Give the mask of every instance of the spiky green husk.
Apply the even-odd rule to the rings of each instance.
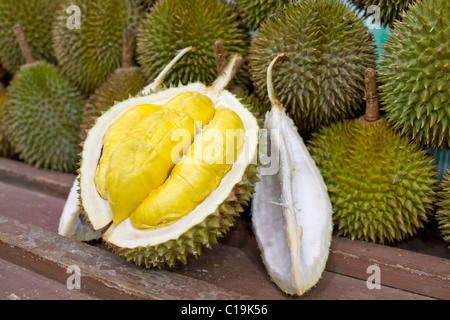
[[[354,115],[362,107],[364,86],[364,69],[375,66],[376,55],[374,42],[360,19],[344,4],[339,1],[325,0],[304,0],[296,5],[288,5],[280,15],[266,21],[255,34],[255,38],[251,45],[249,58],[250,70],[257,93],[263,100],[267,100],[266,68],[269,63],[280,53],[286,53],[287,57],[278,63],[273,72],[273,81],[276,94],[299,129],[315,131],[322,126]]]
[[[411,6],[410,10],[402,15],[403,21],[397,24],[383,47],[384,51],[382,55],[380,74],[380,97],[384,105],[387,120],[397,129],[428,148],[439,149],[448,149],[450,145],[450,108],[450,2],[443,0],[426,0]]]
[[[367,241],[382,243],[390,243],[401,240],[416,233],[433,209],[433,202],[435,198],[435,187],[437,180],[437,171],[432,157],[388,126],[385,121],[372,125],[363,124],[359,119],[334,124],[313,135],[309,149],[327,184],[334,211],[333,218],[336,234]]]
[[[0,157],[12,158],[16,155],[7,137],[5,127],[3,113],[4,115],[4,107],[6,100],[6,90],[3,85],[3,84],[0,83]]]
[[[83,111],[83,115],[81,127],[81,140],[84,141],[87,131],[95,124],[95,119],[100,116],[117,102],[127,100],[131,96],[135,96],[144,88],[147,83],[141,71],[138,67],[133,67],[129,68],[118,68],[113,74],[109,76],[107,81],[98,88],[90,97]]]
[[[438,221],[439,229],[445,241],[450,243],[450,168],[449,166],[440,187],[440,200],[438,204],[439,208],[436,214],[436,220]]]
[[[5,121],[8,136],[15,150],[25,162],[36,167],[65,172],[75,172],[78,153],[81,151],[79,144],[79,129],[83,107],[85,103],[84,96],[64,77],[58,71],[55,67],[45,62],[37,62],[22,67],[16,74],[9,87],[8,98],[5,107]]]
[[[172,59],[175,51],[191,46],[192,50],[184,56],[182,61],[172,68],[165,81],[167,85],[187,84],[194,82],[211,83],[217,78],[217,70],[213,47],[216,40],[222,40],[226,53],[246,55],[249,44],[249,38],[248,34],[241,25],[237,14],[230,3],[223,0],[188,0],[184,1],[164,0],[156,3],[150,12],[142,22],[137,37],[137,43],[138,61],[149,81],[154,79]],[[244,66],[238,73],[236,83],[249,84],[249,78]]]
[[[285,4],[289,3],[289,0],[235,0],[237,8],[242,14],[243,20],[250,30],[257,30],[262,22],[269,18],[271,15],[276,14],[282,10]]]
[[[211,248],[211,245],[217,243],[217,239],[221,237],[232,227],[235,220],[244,210],[244,206],[248,205],[254,192],[254,184],[258,181],[256,165],[249,165],[243,179],[235,186],[230,194],[224,202],[211,214],[203,221],[185,232],[180,238],[162,243],[156,246],[144,247],[139,247],[134,249],[120,248],[105,241],[111,249],[129,262],[132,262],[139,266],[144,266],[148,268],[155,267],[161,268],[165,266],[173,267],[178,262],[186,263],[189,256],[196,257],[202,253],[203,248]]]
[[[370,6],[374,5],[380,7],[380,20],[381,24],[385,25],[393,26],[394,21],[401,18],[401,13],[408,8],[409,5],[418,1],[416,0],[350,0],[355,5],[357,9],[364,11],[365,17],[375,17],[375,12],[368,13],[367,10]]]
[[[20,23],[24,30],[25,35],[29,43],[35,59],[40,59],[48,61],[52,63],[56,62],[52,46],[51,28],[54,14],[62,0],[2,0],[0,3],[0,59],[5,68],[12,73],[15,73],[25,61],[13,30],[15,24]]]
[[[123,32],[128,26],[135,27],[138,11],[129,1],[113,0],[69,0],[58,12],[52,30],[55,54],[62,72],[79,86],[82,91],[89,94],[106,81],[108,76],[115,70],[121,66],[122,54]],[[82,12],[80,29],[71,29],[67,28],[68,18],[66,7],[70,5],[77,5]]]

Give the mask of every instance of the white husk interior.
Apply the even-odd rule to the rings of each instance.
[[[105,240],[112,244],[125,248],[134,248],[140,246],[150,246],[165,242],[172,239],[176,239],[182,234],[205,219],[210,214],[214,212],[230,193],[235,184],[241,181],[248,164],[255,161],[258,141],[258,128],[256,120],[246,108],[228,91],[217,92],[212,88],[199,83],[195,83],[184,87],[170,89],[151,95],[127,100],[116,105],[98,119],[97,123],[90,131],[86,140],[82,154],[81,179],[81,194],[83,206],[93,227],[98,230],[103,228],[112,222],[112,214],[108,202],[100,197],[95,188],[94,179],[96,168],[100,157],[102,145],[101,141],[109,126],[125,112],[135,106],[142,104],[163,104],[180,93],[190,91],[196,91],[208,95],[213,101],[216,107],[225,106],[233,110],[240,116],[244,124],[246,133],[244,148],[230,172],[223,178],[219,188],[212,192],[208,198],[191,213],[169,226],[153,230],[136,230],[131,224],[128,218],[116,226],[112,225],[104,234]]]
[[[328,195],[326,186],[319,171],[291,120],[282,109],[274,107],[266,119],[265,126],[271,138],[270,143],[272,152],[279,153],[279,171],[273,175],[260,175],[261,182],[256,183],[254,198],[252,202],[252,220],[256,238],[262,253],[262,257],[269,274],[274,282],[284,291],[291,294],[302,294],[317,283],[324,269],[327,259],[331,240],[332,226],[332,207]]]

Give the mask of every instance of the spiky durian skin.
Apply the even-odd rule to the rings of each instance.
[[[375,12],[368,13],[367,10],[370,6],[374,5],[380,7],[380,20],[381,24],[386,25],[392,26],[395,20],[402,18],[400,16],[403,11],[407,9],[409,5],[418,1],[416,0],[350,0],[355,5],[357,9],[364,11],[366,17],[374,16]]]
[[[185,55],[171,70],[166,77],[165,84],[170,85],[187,84],[193,82],[211,83],[217,78],[217,70],[213,47],[216,40],[222,40],[226,53],[246,55],[249,44],[249,36],[240,23],[237,12],[233,10],[233,5],[223,0],[187,0],[183,1],[171,0],[163,0],[156,3],[141,24],[137,39],[137,46],[138,60],[148,80],[153,80],[173,58],[175,51],[192,46],[192,50]],[[236,83],[249,84],[249,78],[245,67],[240,69],[237,75]]]
[[[438,205],[438,209],[436,215],[436,219],[438,222],[438,227],[443,237],[446,242],[450,243],[450,167],[449,167],[441,183],[440,188],[441,188],[439,193],[440,199]]]
[[[114,73],[109,76],[107,81],[98,88],[89,98],[83,111],[83,115],[81,127],[81,140],[83,141],[86,137],[86,133],[94,124],[96,119],[100,116],[117,102],[123,101],[127,99],[131,96],[135,96],[144,88],[147,83],[139,67],[132,67],[130,68],[119,68]]]
[[[121,66],[122,56],[123,33],[126,28],[135,26],[139,11],[129,1],[113,0],[70,0],[65,3],[57,13],[52,29],[53,41],[53,46],[58,63],[62,71],[68,78],[76,83],[83,92],[89,94],[106,81],[108,76],[116,69]],[[69,29],[67,25],[69,16],[66,12],[66,6],[75,5],[80,8],[81,16],[81,25],[79,29]]]
[[[173,267],[179,262],[186,263],[189,257],[196,257],[202,253],[203,248],[211,248],[211,245],[217,243],[218,238],[222,237],[232,227],[235,220],[244,210],[244,206],[248,205],[254,193],[254,184],[259,180],[257,176],[257,165],[251,164],[247,169],[241,181],[235,186],[230,194],[224,202],[211,214],[203,221],[185,232],[180,238],[162,243],[155,246],[132,248],[134,249],[121,248],[106,242],[111,249],[129,262],[132,262],[139,266],[144,266],[148,268],[156,267],[161,268],[166,266]]]
[[[339,122],[323,129],[320,133],[315,133],[310,143],[309,150],[323,176],[328,188],[331,201],[333,205],[333,221],[337,235],[347,236],[351,238],[380,243],[391,243],[415,234],[432,212],[436,193],[437,171],[432,157],[388,126],[385,121],[371,125],[364,124],[359,119],[351,121]]]
[[[266,68],[269,63],[280,53],[286,53],[286,58],[278,63],[273,72],[274,89],[278,98],[286,108],[299,130],[317,131],[321,126],[352,116],[361,108],[364,86],[364,69],[375,66],[376,55],[374,42],[360,19],[344,4],[339,1],[325,0],[303,0],[299,4],[286,6],[282,14],[265,21],[256,33],[251,45],[249,57],[250,70],[256,91],[263,100],[267,100]]]
[[[51,28],[54,14],[62,0],[23,0],[19,1],[11,0],[2,0],[0,3],[0,59],[5,68],[12,73],[15,73],[25,61],[13,30],[15,24],[20,23],[24,30],[25,35],[29,43],[35,59],[40,59],[48,61],[52,63],[56,62],[52,46]]]
[[[289,0],[235,0],[237,8],[242,14],[244,21],[250,30],[257,30],[262,22],[269,18],[271,15],[276,14],[282,10],[285,4],[289,3]]]
[[[17,72],[10,85],[5,110],[5,122],[9,139],[19,157],[27,163],[36,167],[57,171],[74,173],[77,167],[78,155],[80,151],[79,129],[83,107],[85,103],[85,98],[54,66],[44,62],[37,62],[32,64],[24,66]]]
[[[0,157],[3,157],[10,158],[14,157],[15,153],[7,137],[6,132],[4,121],[4,107],[6,100],[6,90],[3,85],[3,84],[0,83]]]
[[[425,0],[413,5],[409,11],[402,15],[403,21],[396,24],[383,48],[384,49],[383,58],[380,62],[380,96],[387,119],[394,127],[426,147],[436,149],[448,149],[450,145],[450,43],[450,2],[445,0]]]

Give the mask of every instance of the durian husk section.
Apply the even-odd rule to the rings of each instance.
[[[94,180],[96,168],[102,152],[101,138],[106,132],[111,124],[118,119],[121,115],[135,106],[142,104],[164,104],[174,97],[184,92],[199,92],[210,97],[216,107],[223,106],[229,108],[237,113],[243,121],[246,133],[243,150],[229,172],[222,180],[218,188],[211,193],[205,201],[185,217],[169,226],[153,230],[137,230],[132,227],[129,218],[117,225],[111,225],[103,236],[104,240],[116,251],[139,264],[146,260],[145,265],[150,266],[159,266],[163,265],[163,259],[153,259],[149,257],[153,247],[158,247],[161,252],[165,245],[172,247],[174,242],[180,244],[185,238],[194,233],[198,236],[204,232],[206,237],[199,242],[203,246],[207,246],[227,230],[232,223],[235,216],[242,212],[241,205],[247,203],[253,191],[253,185],[256,178],[258,139],[258,124],[256,119],[238,99],[227,90],[216,90],[214,86],[208,87],[200,83],[196,83],[186,86],[167,89],[151,95],[136,97],[117,104],[99,118],[96,124],[88,133],[81,156],[80,175],[80,200],[87,220],[94,230],[100,230],[110,225],[112,218],[112,213],[107,200],[102,199],[96,190]],[[167,261],[169,265],[178,260],[185,261],[185,254],[176,254],[176,257]],[[200,252],[197,242],[191,252],[194,256]],[[139,252],[145,252],[147,259],[143,259]],[[177,252],[183,252],[188,249],[177,248]],[[202,226],[206,223],[207,228]]]

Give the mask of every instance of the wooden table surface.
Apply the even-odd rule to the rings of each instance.
[[[239,300],[243,299],[298,300],[364,299],[375,300],[397,299],[406,300],[450,299],[450,260],[445,250],[442,256],[421,253],[389,246],[385,246],[339,237],[333,237],[327,265],[322,277],[317,285],[301,297],[292,297],[281,292],[269,278],[260,257],[259,250],[254,239],[248,217],[241,216],[227,235],[196,259],[189,259],[186,265],[180,264],[170,269],[145,269],[128,263],[113,253],[101,241],[89,244],[71,240],[57,234],[59,219],[67,196],[75,176],[32,168],[19,161],[0,158],[0,299],[43,299],[62,300],[75,299],[200,299]],[[371,265],[380,269],[381,289],[370,289],[366,283],[371,274],[368,269]],[[73,265],[80,271],[80,288],[70,289],[67,284],[72,273],[68,272]]]

